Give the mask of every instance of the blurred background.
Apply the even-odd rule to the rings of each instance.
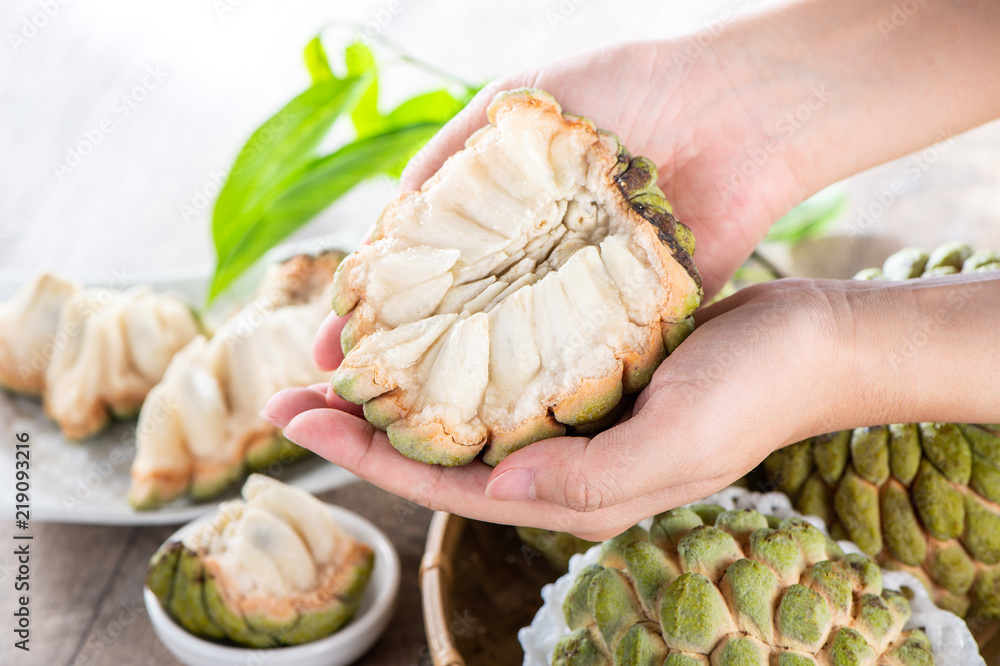
[[[708,0],[697,3],[636,0],[625,10],[609,0],[507,0],[503,2],[414,0],[177,0],[167,3],[136,3],[123,0],[5,0],[0,51],[0,137],[0,264],[6,276],[21,276],[44,266],[102,282],[121,271],[134,280],[180,271],[210,272],[213,260],[210,230],[211,205],[229,165],[253,129],[310,84],[301,56],[303,46],[326,24],[328,48],[336,69],[342,46],[362,32],[391,39],[414,55],[475,84],[548,59],[623,39],[665,37],[711,28],[725,15],[743,16],[770,3],[750,0]],[[800,265],[792,267],[782,248],[773,254],[788,269],[848,277],[857,266],[873,264],[902,244],[930,246],[944,240],[959,239],[1000,248],[996,230],[1000,192],[1000,124],[993,123],[929,152],[917,166],[906,158],[853,177],[845,184],[850,199],[828,234],[845,238],[806,243],[793,252]],[[382,176],[359,187],[298,232],[297,237],[322,235],[344,229],[367,230],[394,191],[395,181]],[[441,83],[402,63],[389,61],[383,66],[382,104],[389,105]]]

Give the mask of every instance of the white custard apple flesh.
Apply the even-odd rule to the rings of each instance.
[[[56,346],[60,314],[67,299],[81,289],[78,285],[55,275],[43,273],[22,287],[10,300],[0,304],[0,386],[15,392],[36,396],[41,396],[45,386],[45,373]]]
[[[42,397],[45,411],[57,424],[68,439],[84,439],[100,431],[113,417],[124,418],[135,416],[151,388],[161,379],[173,355],[201,332],[200,324],[189,305],[176,295],[154,292],[144,285],[122,291],[79,287],[53,275],[44,274],[26,285],[12,300],[0,306],[0,384],[13,390]]]
[[[642,390],[663,358],[692,329],[689,317],[701,302],[700,278],[692,260],[694,237],[675,219],[658,186],[655,166],[646,158],[632,157],[613,134],[597,129],[586,119],[564,113],[552,97],[538,90],[518,90],[497,94],[488,110],[490,124],[476,132],[418,191],[402,195],[383,211],[371,242],[348,257],[337,271],[332,305],[340,315],[352,313],[341,338],[346,357],[331,381],[336,394],[362,405],[369,422],[386,431],[392,444],[407,456],[430,464],[457,465],[469,463],[485,448],[484,461],[495,466],[506,454],[535,441],[607,421],[624,395]]]
[[[172,618],[189,632],[204,638],[258,648],[302,644],[335,633],[355,615],[374,566],[372,548],[353,539],[339,527],[324,504],[306,492],[261,475],[252,475],[243,487],[243,500],[222,503],[217,515],[183,540],[169,542],[151,558],[146,583]]]
[[[283,389],[328,381],[330,375],[317,369],[310,355],[313,333],[330,311],[328,296],[335,269],[343,254],[327,251],[317,256],[299,255],[271,268],[255,298],[222,324],[210,339],[199,335],[175,356],[161,382],[153,388],[140,413],[137,429],[136,454],[131,471],[130,504],[139,509],[152,509],[187,493],[196,501],[214,497],[238,482],[247,471],[263,470],[273,464],[286,465],[307,452],[283,438],[279,430],[258,415],[272,394]]]

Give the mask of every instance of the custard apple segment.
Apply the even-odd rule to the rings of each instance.
[[[187,493],[197,500],[214,497],[240,479],[248,471],[258,471],[279,462],[282,466],[304,455],[305,451],[283,439],[278,430],[258,414],[273,394],[281,389],[328,381],[331,375],[316,368],[309,353],[314,331],[330,311],[325,298],[341,253],[325,252],[316,256],[299,255],[271,267],[255,297],[222,323],[211,337],[197,336],[172,358],[161,381],[152,388],[139,415],[135,458],[131,470],[130,504],[140,509],[151,509]]]
[[[511,451],[542,438],[564,434],[567,426],[583,427],[613,418],[623,393],[641,391],[669,350],[691,329],[684,321],[701,302],[700,279],[692,261],[693,237],[673,216],[656,183],[656,169],[647,159],[631,157],[614,135],[598,130],[588,120],[564,113],[552,97],[540,91],[522,90],[498,94],[488,109],[489,125],[478,131],[416,192],[402,195],[383,211],[371,242],[344,260],[334,280],[333,306],[340,315],[352,314],[341,337],[346,358],[332,379],[334,391],[349,401],[366,404],[365,411],[404,454],[425,462],[449,465],[469,463],[487,446],[486,462],[496,464]]]

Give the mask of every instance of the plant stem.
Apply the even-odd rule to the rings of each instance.
[[[460,85],[470,92],[478,89],[479,86],[474,85],[456,75],[441,68],[421,60],[411,54],[404,48],[380,33],[377,33],[368,37],[377,41],[396,53],[401,60],[428,72],[443,79]],[[334,20],[327,23],[321,32],[328,26],[333,26],[337,25],[354,28],[360,33],[364,31],[361,23],[353,21]]]
[[[780,279],[788,277],[779,269],[757,249],[752,252],[751,257],[774,275],[775,279]]]

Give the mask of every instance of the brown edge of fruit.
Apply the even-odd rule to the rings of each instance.
[[[660,242],[668,248],[675,259],[693,279],[698,286],[702,287],[702,279],[693,259],[692,253],[681,247],[676,238],[677,226],[681,223],[669,212],[651,207],[631,200],[634,193],[653,186],[666,207],[666,200],[659,191],[654,171],[652,182],[648,181],[650,174],[633,167],[633,156],[613,133],[619,145],[616,169],[622,171],[612,177],[628,206],[655,229]]]
[[[425,630],[430,655],[434,666],[466,666],[466,662],[457,649],[449,624],[450,614],[449,602],[453,581],[453,557],[467,522],[465,518],[444,512],[435,512],[430,524],[424,554],[421,561],[419,579]]]

